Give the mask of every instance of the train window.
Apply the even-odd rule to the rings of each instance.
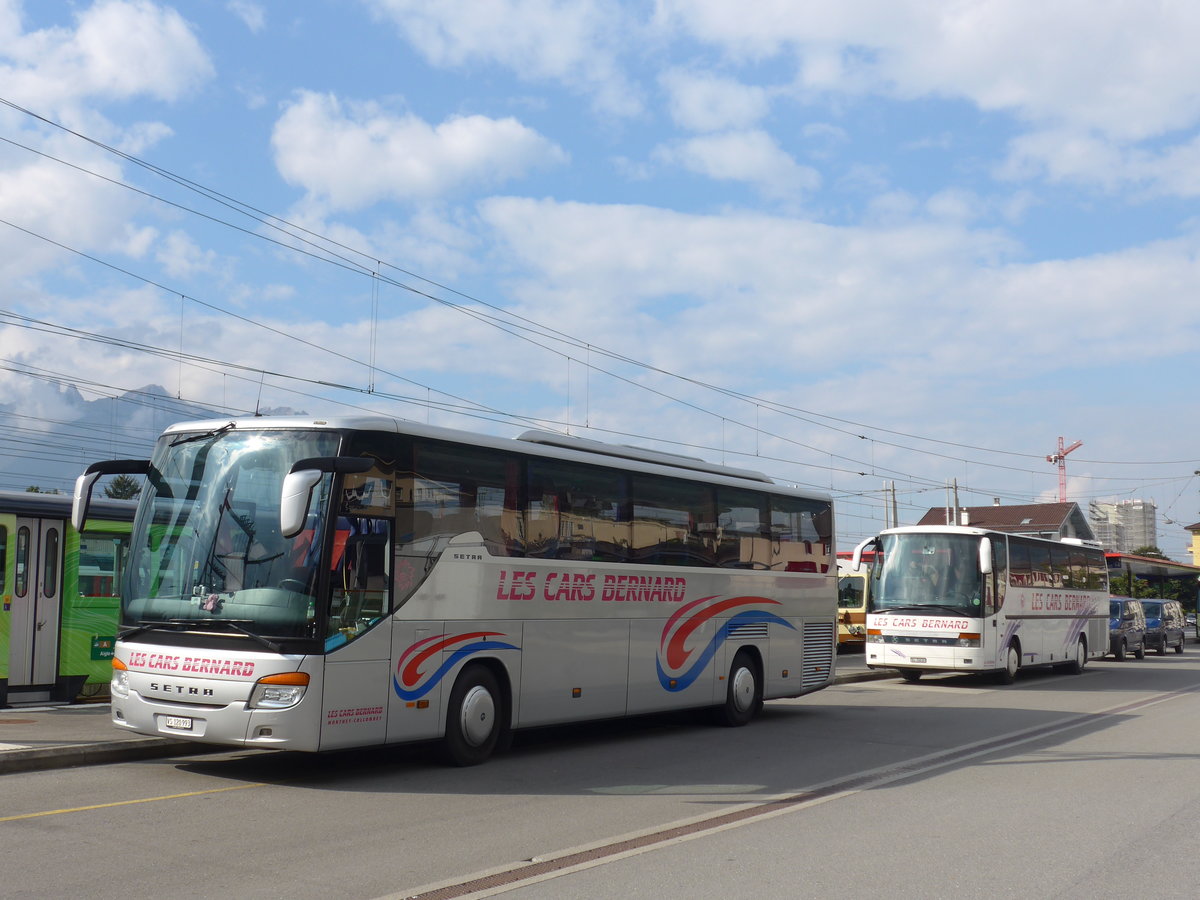
[[[28,526],[21,526],[18,530],[15,551],[15,594],[19,597],[25,597],[28,590],[28,572],[30,549],[30,530]]]
[[[54,595],[58,592],[57,578],[59,559],[59,532],[57,528],[52,528],[46,532],[46,541],[43,565],[43,576],[42,581],[44,594],[49,597]]]
[[[0,525],[0,594],[4,593],[7,589],[6,579],[7,575],[8,530],[7,526]]]

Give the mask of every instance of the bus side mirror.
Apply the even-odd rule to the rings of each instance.
[[[985,575],[991,574],[993,570],[992,544],[989,539],[984,538],[980,543],[979,552],[979,564],[980,572]]]
[[[293,471],[286,475],[282,485],[280,515],[281,534],[286,540],[294,537],[302,531],[306,522],[313,487],[320,482],[324,473],[317,469],[305,469],[298,471]]]
[[[371,459],[358,457],[323,457],[298,460],[284,479],[281,491],[280,520],[281,535],[286,539],[294,537],[304,529],[311,501],[312,489],[319,483],[325,473],[346,474],[370,471],[374,464]]]
[[[863,554],[866,548],[874,542],[875,538],[868,538],[856,546],[853,552],[852,559],[852,571],[859,571],[861,564]]]
[[[102,476],[119,474],[132,475],[147,475],[150,470],[150,460],[130,460],[107,460],[91,464],[76,480],[72,505],[71,522],[76,531],[82,531],[86,522],[92,494],[95,484]]]

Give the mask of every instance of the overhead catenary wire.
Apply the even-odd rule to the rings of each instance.
[[[764,408],[783,416],[877,444],[948,460],[1016,472],[1041,474],[1041,469],[1026,469],[952,455],[913,447],[879,437],[879,435],[890,435],[937,446],[950,447],[977,453],[996,454],[1041,461],[1041,455],[973,445],[872,426],[778,402],[764,399],[709,383],[641,362],[626,355],[609,351],[589,341],[582,341],[564,333],[516,315],[512,312],[450,288],[385,261],[375,260],[374,267],[397,271],[499,313],[506,321],[502,322],[498,319],[454,303],[427,291],[421,291],[403,283],[375,273],[373,284],[387,283],[467,315],[491,327],[497,328],[519,339],[529,341],[547,351],[564,356],[585,366],[588,372],[595,371],[619,380],[639,390],[648,390],[667,401],[719,418],[723,422],[731,422],[754,433],[758,439],[759,431],[755,426],[719,412],[595,365],[591,363],[591,354],[641,368],[646,372],[677,380],[700,389],[713,392],[742,402],[756,404],[756,409]],[[122,182],[98,175],[113,184],[158,199],[225,227],[230,227],[253,237],[266,240],[295,252],[301,252],[324,263],[337,265],[358,275],[371,276],[370,267],[354,261],[351,257],[331,252],[328,247],[336,247],[365,259],[371,258],[362,251],[356,250],[277,217],[273,216],[156,166],[69,129],[63,129],[77,137],[118,156],[157,175],[250,217],[259,223],[276,229],[289,240],[281,241],[270,238],[253,229],[245,229],[221,219],[173,202]],[[719,453],[731,453],[758,459],[778,461],[790,465],[826,468],[831,472],[862,476],[869,471],[873,474],[888,474],[912,478],[901,470],[871,464],[842,455],[830,454],[831,459],[835,458],[861,468],[836,467],[832,465],[824,467],[817,463],[779,457],[764,457],[759,454],[747,454],[725,446],[715,448],[707,448]],[[543,419],[517,415],[458,397],[466,408],[486,408],[488,416],[496,416],[491,421],[521,421],[552,424]],[[194,297],[186,298],[223,315],[231,315],[251,325],[268,328],[285,339],[304,340],[281,329],[276,329]],[[1080,460],[1081,463],[1100,465],[1144,466],[1195,465],[1199,461],[1128,461],[1112,462]],[[547,345],[518,332],[523,330],[544,340],[557,341],[568,347],[583,350],[584,359],[577,359],[564,351]],[[681,443],[661,436],[636,435],[626,432],[615,432],[600,428],[589,422],[587,429],[601,433],[623,434],[645,440],[671,444]],[[809,444],[781,435],[767,432],[764,436],[816,453],[827,453]],[[120,267],[115,267],[106,261],[86,254],[87,258],[166,290],[172,290]],[[57,129],[61,126],[7,101],[0,101]],[[339,390],[361,391],[353,386],[309,380],[310,383]],[[1145,479],[1106,478],[1089,474],[1088,478],[1118,482],[1150,483]],[[425,405],[416,398],[401,398],[396,395],[378,394],[382,399],[393,397],[401,402],[412,402],[418,405]],[[395,377],[428,391],[436,389],[391,372]],[[315,249],[311,251],[296,247],[293,241],[298,241]],[[178,356],[181,366],[186,358],[181,349]],[[289,375],[278,373],[272,376],[287,380]],[[320,346],[321,352],[331,352],[331,348]],[[54,159],[31,148],[25,148],[48,158]],[[141,349],[130,347],[135,352],[150,352]],[[247,367],[250,371],[262,372],[256,367]],[[571,422],[560,423],[569,430]],[[976,493],[998,493],[991,491],[981,490]],[[522,325],[512,325],[510,321],[518,321]],[[374,387],[373,378],[367,390]],[[188,364],[201,364],[196,359]],[[84,171],[81,167],[62,162]],[[932,479],[922,479],[932,485]],[[35,237],[41,236],[26,230]],[[455,396],[438,391],[445,396]],[[444,404],[439,408],[449,408]]]
[[[450,287],[393,263],[373,258],[369,252],[355,248],[180,175],[54,121],[3,97],[0,103],[49,127],[62,131],[116,157],[318,250],[319,254],[306,251],[235,224],[69,162],[7,138],[0,138],[28,151],[213,222],[344,267],[373,279],[373,287],[381,277],[379,267],[386,267],[487,308],[529,327],[538,335],[560,341],[585,352],[585,359],[572,359],[592,371],[591,352],[748,403],[757,403],[817,426],[907,450],[917,449],[826,424],[826,420],[858,429],[977,452],[1041,460],[1042,454],[986,447],[870,425],[750,395],[676,373],[599,346]],[[390,284],[500,327],[495,320],[398,281],[387,279]],[[1107,461],[1079,459],[1079,463],[1105,465],[1192,465],[1200,460],[1148,461]],[[331,251],[330,247],[361,258],[364,262],[355,262],[349,256]],[[692,404],[693,408],[714,416],[720,415]],[[601,373],[618,378],[622,377],[598,368]],[[960,457],[941,455],[947,459],[962,461]],[[739,421],[742,428],[753,427]]]

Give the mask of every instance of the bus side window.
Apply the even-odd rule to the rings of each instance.
[[[1003,608],[1005,601],[1009,574],[1007,541],[1002,538],[988,538],[992,544],[992,574],[986,579],[987,589],[990,595],[985,601],[985,613],[991,614]]]

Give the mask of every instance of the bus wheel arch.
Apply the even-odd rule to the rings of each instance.
[[[997,681],[1001,684],[1013,684],[1020,668],[1021,656],[1019,639],[1013,637],[1007,645],[1004,654],[1003,667],[996,671]]]
[[[748,724],[763,707],[763,665],[757,650],[751,647],[742,647],[735,653],[726,682],[725,701],[714,710],[717,723],[727,727],[739,727]]]
[[[510,702],[506,677],[487,661],[479,660],[465,664],[456,679],[448,700],[443,748],[448,761],[457,766],[471,766],[483,763],[499,748],[506,746],[508,742]]]

